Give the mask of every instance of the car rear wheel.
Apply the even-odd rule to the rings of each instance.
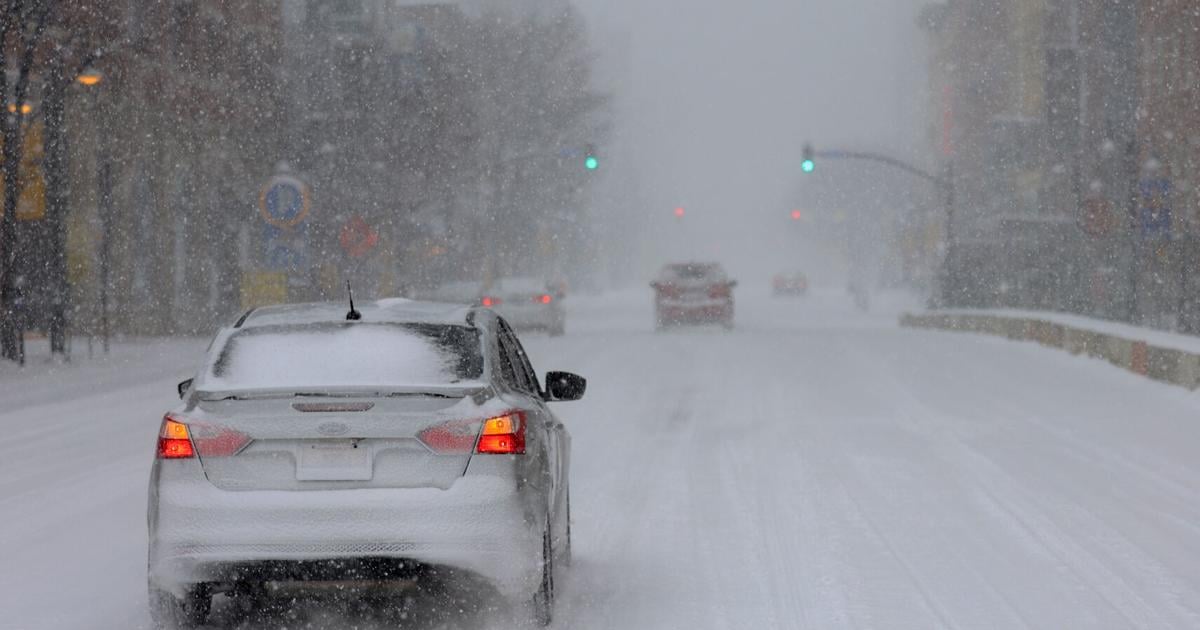
[[[149,589],[149,608],[154,627],[163,630],[179,630],[197,627],[204,624],[208,617],[211,608],[212,594],[208,584],[197,584],[188,588],[185,597],[181,599],[168,592],[153,587]]]
[[[555,597],[554,588],[554,561],[549,521],[544,534],[543,547],[542,578],[539,588],[529,603],[531,615],[538,626],[547,626],[552,622]]]

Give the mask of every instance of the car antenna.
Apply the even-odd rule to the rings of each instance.
[[[347,279],[346,283],[349,302],[349,311],[346,315],[346,320],[351,321],[357,321],[362,319],[361,313],[354,308],[353,296],[350,281]]]

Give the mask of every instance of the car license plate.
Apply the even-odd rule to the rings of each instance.
[[[373,477],[371,449],[363,444],[348,441],[322,441],[303,445],[298,448],[296,478],[300,481],[362,481],[369,480]]]

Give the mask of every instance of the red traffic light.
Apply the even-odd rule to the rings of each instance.
[[[790,215],[792,220],[797,220],[795,221],[801,220],[803,215],[801,210],[792,210]]]
[[[674,210],[674,215],[680,218],[684,217],[686,213],[684,207],[676,207]]]

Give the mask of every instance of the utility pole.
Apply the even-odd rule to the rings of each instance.
[[[65,131],[65,94],[69,79],[64,78],[62,53],[58,50],[48,64],[43,97],[44,141],[44,173],[46,180],[46,208],[44,240],[41,246],[45,254],[45,272],[43,277],[48,285],[49,301],[49,336],[52,355],[66,355],[67,317],[69,290],[66,274],[65,246],[66,218],[68,210],[67,141]]]

